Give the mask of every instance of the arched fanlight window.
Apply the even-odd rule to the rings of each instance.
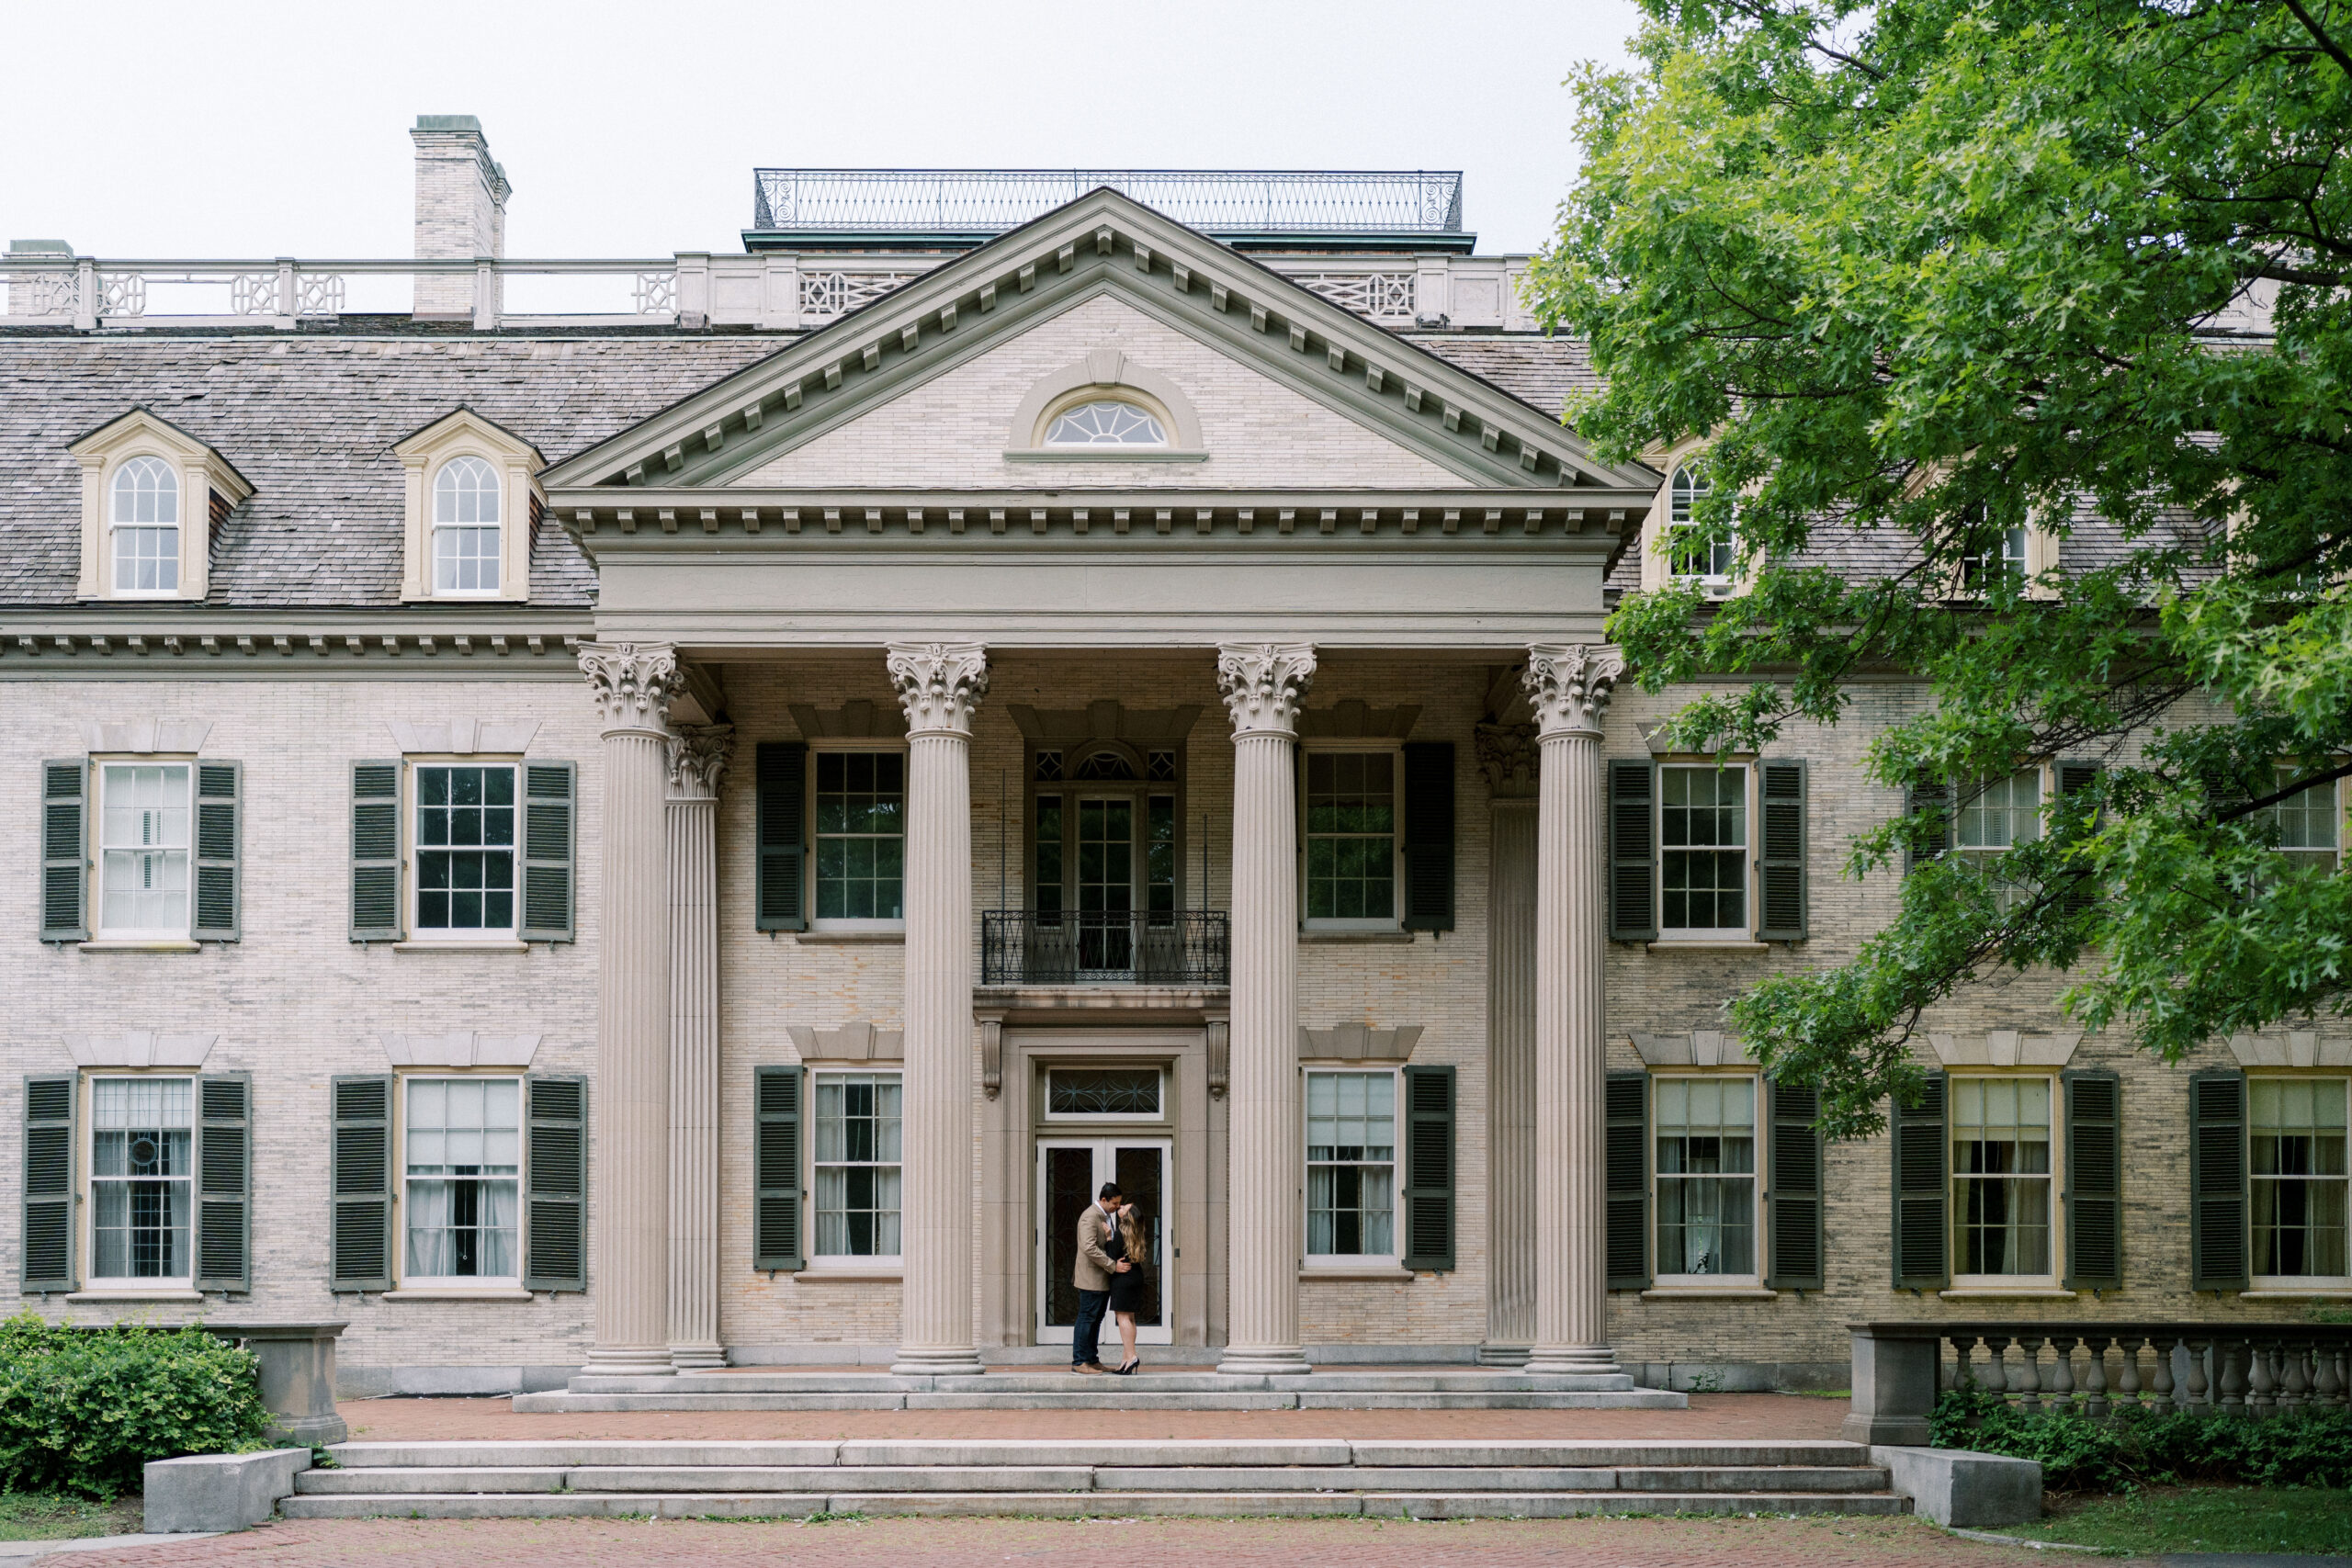
[[[1698,502],[1710,493],[1713,485],[1697,463],[1686,463],[1675,468],[1669,486],[1669,558],[1672,574],[1680,580],[1694,579],[1713,585],[1729,582],[1733,563],[1733,545],[1728,536],[1710,536],[1700,529],[1694,513]]]
[[[1117,400],[1095,400],[1071,407],[1054,418],[1046,433],[1045,444],[1049,446],[1167,446],[1167,437],[1163,425],[1155,415],[1135,403]]]
[[[469,456],[454,458],[441,468],[435,481],[434,512],[435,592],[447,594],[495,593],[501,586],[501,488],[496,471],[483,459]]]
[[[155,457],[137,457],[119,466],[113,479],[110,517],[115,569],[114,588],[118,593],[172,593],[179,590],[180,503],[178,479],[169,465]]]

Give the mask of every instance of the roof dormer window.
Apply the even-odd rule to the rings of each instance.
[[[208,592],[209,555],[215,538],[254,489],[216,448],[142,408],[136,408],[69,444],[67,450],[82,468],[82,548],[76,596],[88,601],[137,600],[202,601]]]
[[[435,595],[496,594],[501,585],[502,523],[501,479],[489,463],[475,456],[459,456],[442,465],[434,482],[434,568]]]
[[[157,457],[141,455],[119,465],[111,482],[109,526],[114,592],[119,595],[150,594],[176,596],[179,585],[180,486],[170,467]]]
[[[462,407],[395,444],[392,449],[405,469],[405,538],[401,596],[404,601],[464,600],[527,601],[532,538],[544,510],[544,494],[537,479],[545,460],[526,439]]]
[[[1113,400],[1085,401],[1062,412],[1051,422],[1044,443],[1049,446],[1167,446],[1164,425],[1151,412],[1136,403]]]

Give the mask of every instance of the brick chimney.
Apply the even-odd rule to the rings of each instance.
[[[504,209],[511,188],[503,169],[492,158],[478,118],[470,115],[420,115],[411,133],[415,149],[414,255],[419,259],[463,259],[503,257]],[[413,313],[420,318],[470,319],[476,315],[473,276],[466,274],[446,273],[415,278]]]

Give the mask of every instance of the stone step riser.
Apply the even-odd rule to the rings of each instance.
[[[489,1468],[518,1471],[633,1467],[720,1469],[800,1467],[1080,1466],[1103,1469],[1229,1467],[1544,1468],[1645,1472],[1870,1468],[1867,1448],[1837,1440],[1679,1442],[1675,1441],[1445,1442],[1331,1439],[1268,1440],[1242,1438],[1067,1442],[1016,1439],[920,1439],[721,1441],[652,1440],[345,1442],[332,1450],[345,1472],[364,1470]]]
[[[1724,1494],[1607,1493],[1200,1493],[731,1494],[391,1495],[298,1495],[281,1505],[287,1518],[389,1517],[456,1518],[595,1517],[805,1517],[821,1515],[1085,1517],[1358,1517],[1432,1519],[1483,1517],[1561,1517],[1600,1514],[1804,1514],[1891,1515],[1909,1512],[1909,1499],[1890,1494],[1760,1493]]]
[[[1005,1372],[976,1377],[901,1377],[886,1375],[728,1372],[655,1377],[574,1376],[566,1386],[569,1393],[592,1394],[717,1392],[771,1393],[1054,1393],[1084,1388],[1094,1381],[1081,1374]],[[1122,1381],[1129,1386],[1154,1393],[1343,1392],[1348,1393],[1636,1393],[1629,1375],[1532,1377],[1512,1374],[1362,1374],[1320,1372],[1302,1377],[1243,1376],[1158,1372]]]
[[[1684,1409],[1684,1396],[1655,1390],[1622,1394],[1560,1393],[1158,1393],[1113,1388],[1036,1393],[548,1393],[514,1394],[512,1406],[518,1412],[547,1414],[894,1410],[1133,1410],[1204,1411],[1300,1409]]]

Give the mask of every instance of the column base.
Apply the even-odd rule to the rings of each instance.
[[[1228,1376],[1298,1376],[1310,1374],[1314,1369],[1300,1348],[1229,1348],[1215,1368],[1217,1374]]]
[[[724,1348],[715,1344],[702,1345],[673,1345],[669,1350],[669,1359],[673,1367],[679,1371],[722,1369],[727,1365]]]
[[[601,1377],[646,1377],[672,1375],[675,1370],[668,1346],[599,1348],[591,1349],[581,1370],[581,1375]]]
[[[1594,1346],[1540,1346],[1533,1348],[1521,1370],[1532,1375],[1564,1376],[1593,1376],[1623,1375],[1611,1348],[1606,1345]]]
[[[1488,1343],[1480,1345],[1476,1355],[1476,1365],[1495,1367],[1522,1368],[1530,1361],[1532,1348],[1522,1344],[1507,1344]]]
[[[895,1376],[982,1376],[987,1371],[974,1348],[921,1348],[902,1347],[888,1371]]]

